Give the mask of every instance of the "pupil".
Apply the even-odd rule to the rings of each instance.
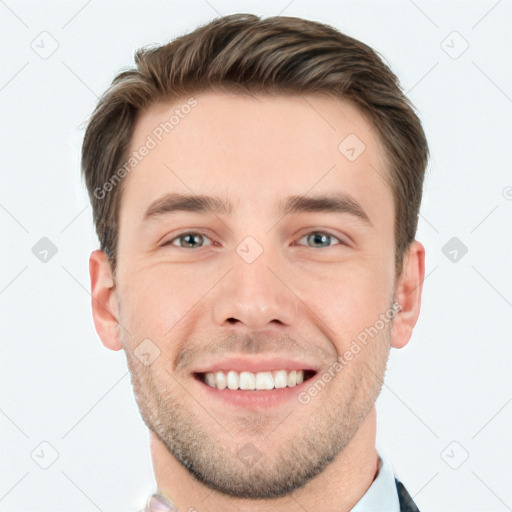
[[[189,234],[185,236],[185,238],[187,245],[192,245],[194,243],[193,240],[195,237],[200,236],[202,236],[198,234]],[[189,240],[193,239],[192,240],[192,241]]]
[[[314,243],[317,244],[321,244],[326,242],[329,235],[321,234],[315,234],[313,235],[312,235],[314,239]]]

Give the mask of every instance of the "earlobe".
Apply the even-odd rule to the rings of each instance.
[[[403,348],[409,341],[411,337],[413,329],[416,324],[419,315],[421,303],[421,297],[425,271],[425,248],[419,241],[413,241],[404,257],[404,262],[402,274],[397,285],[395,296],[398,303],[400,305],[399,310],[393,321],[393,326],[391,346],[395,348]]]
[[[105,253],[99,249],[91,253],[89,260],[89,268],[92,302],[91,300],[93,319],[95,328],[104,346],[112,350],[116,351],[121,349],[123,345],[121,340],[118,320],[119,312],[117,293],[112,275],[111,266]]]

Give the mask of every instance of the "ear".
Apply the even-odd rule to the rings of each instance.
[[[91,286],[92,306],[93,319],[96,330],[104,346],[115,351],[120,350],[123,346],[120,335],[119,323],[117,319],[119,315],[119,308],[117,294],[110,264],[105,253],[99,249],[91,253],[89,260],[89,270]]]
[[[395,296],[397,301],[401,307],[393,320],[393,325],[391,346],[395,348],[403,348],[409,341],[420,312],[422,288],[424,279],[425,269],[425,248],[421,243],[415,240],[410,246],[404,257],[404,261],[401,275],[397,284]]]

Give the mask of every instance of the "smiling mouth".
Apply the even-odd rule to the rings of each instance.
[[[232,370],[227,371],[205,372],[194,373],[194,377],[208,386],[221,390],[228,389],[228,390],[257,391],[288,388],[293,388],[312,378],[317,372],[313,370],[284,370],[263,371],[255,373],[244,371],[239,372]]]

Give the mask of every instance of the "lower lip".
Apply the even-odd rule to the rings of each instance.
[[[310,385],[311,378],[294,387],[290,387],[267,390],[231,390],[227,388],[221,390],[207,385],[198,378],[194,376],[194,381],[199,385],[201,392],[205,394],[208,399],[215,399],[236,407],[242,407],[260,409],[271,408],[281,406],[288,402],[295,400],[298,402],[298,396],[304,389]]]

